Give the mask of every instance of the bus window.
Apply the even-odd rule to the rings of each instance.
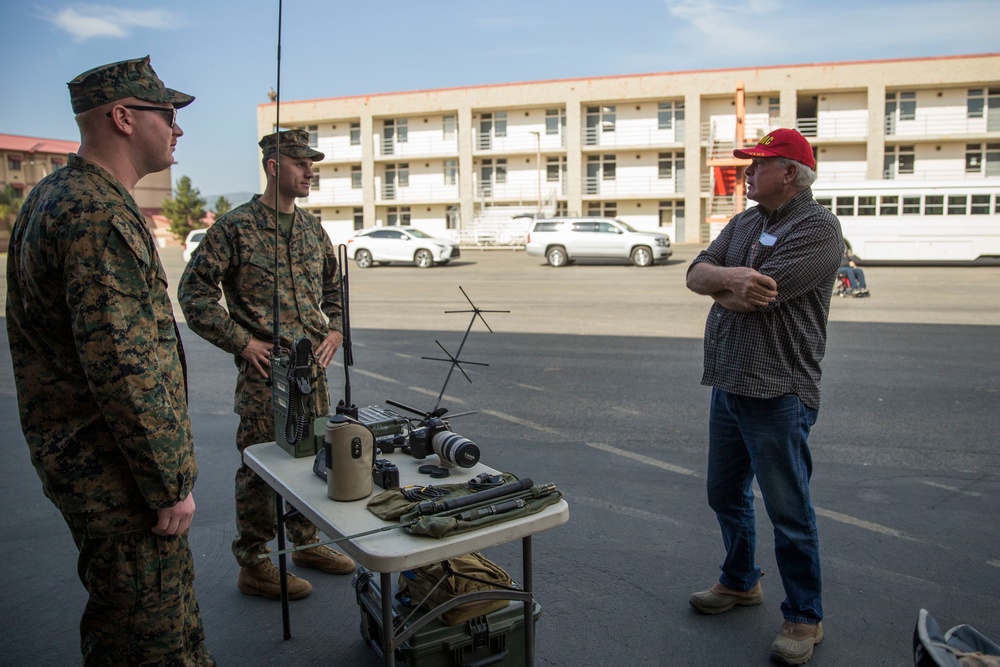
[[[924,215],[943,215],[944,209],[943,205],[944,201],[944,196],[940,195],[929,195],[925,197],[924,204]]]
[[[890,216],[898,215],[898,211],[899,197],[895,195],[891,196],[883,196],[881,199],[881,206],[879,214],[883,216]]]
[[[854,216],[855,214],[854,209],[855,197],[836,197],[836,214],[839,216]]]
[[[860,216],[874,216],[876,212],[876,197],[872,196],[864,196],[858,198],[858,209],[857,214]]]
[[[816,200],[818,204],[833,212],[832,198],[827,197],[825,198],[817,198]]]
[[[970,213],[973,215],[988,215],[990,211],[990,200],[991,196],[988,194],[983,194],[981,195],[972,195],[971,200],[971,206]]]
[[[903,208],[902,212],[904,215],[911,214],[920,215],[921,199],[919,196],[903,196]]]
[[[966,195],[948,195],[948,215],[967,215],[967,201],[968,199]]]

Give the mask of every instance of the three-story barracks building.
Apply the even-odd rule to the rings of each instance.
[[[740,162],[730,157],[740,133],[749,145],[774,127],[795,127],[808,137],[817,153],[819,182],[897,179],[903,181],[979,179],[1000,175],[1000,53],[976,55],[660,73],[491,85],[281,102],[281,126],[306,129],[325,159],[317,164],[312,193],[299,204],[320,216],[334,240],[345,239],[362,227],[412,224],[436,236],[450,236],[466,242],[518,243],[517,226],[509,222],[518,213],[605,215],[618,217],[639,229],[665,231],[676,243],[708,242],[713,222],[726,219],[740,207]],[[275,103],[258,107],[259,135],[274,131]]]

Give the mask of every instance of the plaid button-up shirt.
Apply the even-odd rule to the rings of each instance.
[[[704,335],[704,369],[701,383],[735,394],[759,398],[771,398],[786,394],[795,394],[809,407],[818,409],[820,402],[820,363],[825,354],[828,315],[833,283],[839,266],[844,244],[840,224],[836,216],[814,201],[811,188],[807,188],[772,213],[758,205],[733,217],[714,242],[691,263],[704,262],[723,267],[746,266],[772,278],[777,283],[778,295],[774,303],[750,313],[733,312],[715,303],[710,310]]]

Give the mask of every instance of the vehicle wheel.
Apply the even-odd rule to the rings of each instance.
[[[645,246],[639,246],[632,250],[631,259],[634,264],[639,267],[645,267],[650,266],[653,262],[653,255],[650,249]]]
[[[370,268],[373,264],[373,259],[370,251],[363,249],[358,249],[355,254],[355,260],[358,267],[363,269],[366,268]]]
[[[428,268],[434,265],[432,253],[428,250],[424,249],[419,249],[414,256],[414,261],[417,267],[422,268]]]
[[[565,249],[560,246],[554,246],[547,251],[546,256],[548,262],[550,266],[557,267],[563,266],[569,261]]]

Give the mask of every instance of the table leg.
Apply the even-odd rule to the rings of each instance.
[[[286,641],[291,638],[290,625],[289,605],[286,574],[287,570],[286,554],[280,553],[278,557],[280,582],[283,637]],[[275,499],[277,538],[278,550],[283,553],[285,549],[285,538],[284,521],[283,498],[275,491]]]
[[[391,573],[380,573],[382,626],[383,632],[383,649],[384,663],[385,667],[394,667],[394,658],[395,646],[394,629],[392,609],[393,600],[392,589],[392,578]]]
[[[524,604],[525,667],[534,667],[535,644],[534,629],[534,609],[533,592],[531,535],[522,538],[522,572],[524,591],[533,595]]]

